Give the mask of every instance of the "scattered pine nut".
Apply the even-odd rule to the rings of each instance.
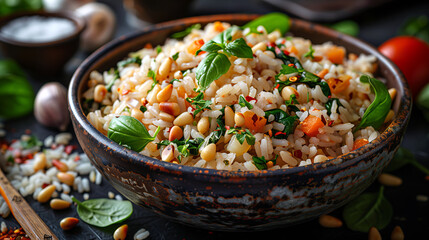
[[[48,201],[51,197],[56,188],[55,189],[55,185],[50,185],[46,187],[39,192],[37,199],[40,203],[44,203]]]
[[[108,193],[108,197],[111,199],[115,198],[115,194],[114,193],[109,191]]]
[[[123,225],[116,229],[113,235],[114,240],[125,240],[127,233],[128,229],[128,225],[126,224]]]
[[[50,205],[52,209],[57,210],[62,210],[70,207],[71,205],[71,203],[67,201],[60,199],[53,199],[50,201]]]
[[[428,196],[419,194],[420,195],[416,195],[416,200],[420,202],[427,202],[429,199],[429,197]]]
[[[382,240],[381,234],[380,233],[377,228],[373,227],[371,227],[368,234],[368,240]]]
[[[405,237],[401,227],[399,226],[395,226],[391,234],[391,240],[404,240]]]
[[[385,173],[383,173],[378,177],[378,181],[383,185],[388,186],[398,186],[402,185],[402,179],[398,177],[391,174]]]
[[[60,227],[64,230],[69,230],[73,228],[78,224],[79,220],[76,218],[72,217],[68,217],[63,219],[62,219],[60,223]]]
[[[319,224],[324,227],[327,228],[338,228],[342,226],[343,224],[341,220],[333,216],[327,215],[321,215],[319,218]]]

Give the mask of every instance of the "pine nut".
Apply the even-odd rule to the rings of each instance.
[[[173,115],[163,112],[160,112],[159,114],[159,118],[164,121],[169,122],[173,122],[175,118]]]
[[[265,51],[267,47],[267,45],[263,42],[259,42],[259,43],[252,47],[252,52],[254,53],[258,50]]]
[[[174,125],[179,126],[184,126],[192,123],[193,121],[193,115],[191,113],[187,112],[183,112],[183,113],[176,117],[176,118],[173,122]]]
[[[63,219],[60,221],[60,227],[64,230],[69,230],[73,228],[78,224],[79,220],[76,218],[72,217],[68,217]]]
[[[183,73],[179,70],[180,71],[176,71],[173,76],[175,79],[182,79],[183,77]]]
[[[168,58],[164,59],[159,68],[158,71],[157,79],[159,80],[163,80],[164,79],[169,75],[173,61],[169,56]]]
[[[33,166],[34,172],[36,172],[45,168],[46,166],[47,161],[46,160],[46,155],[43,153],[37,153],[34,157],[34,162]]]
[[[163,151],[161,155],[161,157],[162,161],[170,162],[171,161],[174,159],[174,147],[170,144],[171,145],[166,146]]]
[[[55,185],[50,185],[46,187],[39,192],[37,199],[40,203],[44,203],[48,201],[50,199],[56,188]]]
[[[125,240],[126,236],[127,236],[128,226],[129,225],[125,224],[121,226],[116,229],[113,235],[114,240]]]
[[[169,99],[170,99],[173,89],[173,85],[172,84],[168,84],[168,85],[158,92],[157,96],[156,97],[158,102],[165,102]]]
[[[205,134],[209,129],[210,125],[208,117],[204,117],[199,120],[197,125],[197,129],[201,134]]]
[[[169,137],[169,141],[172,141],[177,139],[178,140],[182,138],[183,136],[183,131],[181,127],[177,126],[173,126],[170,130]]]
[[[174,116],[178,116],[180,113],[181,112],[178,103],[170,102],[161,102],[159,105],[160,110],[166,113],[170,114]]]
[[[67,201],[60,199],[53,199],[50,201],[50,205],[52,209],[57,210],[62,210],[70,207],[71,205],[71,203]]]
[[[235,124],[234,117],[234,111],[230,108],[232,107],[226,106],[224,111],[225,115],[225,125],[230,127],[234,127],[234,122]]]
[[[314,158],[313,162],[316,163],[323,162],[329,159],[327,156],[323,155],[316,155]]]
[[[52,165],[53,165],[61,172],[67,172],[69,169],[67,164],[59,160],[54,159],[53,161],[52,159]]]
[[[395,226],[391,234],[391,240],[404,240],[405,237],[402,229],[400,226]]]
[[[107,94],[107,90],[105,86],[101,84],[97,85],[94,89],[94,101],[99,103],[102,102],[102,101],[106,95]]]
[[[377,228],[373,227],[371,227],[368,234],[368,240],[382,240],[381,234],[380,233]]]
[[[293,95],[294,94],[297,99],[299,96],[299,95],[295,88],[294,88],[290,86],[287,86],[283,88],[281,92],[282,98],[286,101],[290,100],[291,95]]]
[[[384,123],[387,123],[391,121],[395,115],[395,113],[392,109],[390,110],[389,111],[384,121]]]
[[[159,92],[161,89],[160,85],[158,84],[156,84],[152,90],[148,95],[147,98],[149,104],[152,104],[157,102],[157,97],[156,97]]]
[[[68,185],[69,186],[73,186],[73,184],[75,179],[74,175],[73,175],[69,173],[59,172],[58,174],[57,172],[57,177],[59,181]]]
[[[235,113],[234,119],[235,123],[236,128],[237,127],[241,127],[244,126],[245,122],[245,119],[243,114],[241,113]]]
[[[142,111],[139,110],[141,109],[137,109],[133,108],[131,111],[131,117],[133,117],[140,121],[143,119],[144,115]]]
[[[204,148],[201,153],[201,158],[205,160],[206,161],[211,161],[215,159],[216,153],[216,145],[213,143],[211,143]]]
[[[327,228],[338,228],[342,226],[343,224],[341,220],[335,217],[328,215],[321,215],[319,218],[319,224],[324,227]]]
[[[392,101],[393,101],[396,96],[397,92],[398,91],[394,88],[390,88],[389,90],[388,88],[388,91]]]
[[[398,177],[391,174],[385,173],[383,173],[378,177],[378,181],[383,185],[388,186],[398,186],[402,185],[402,179]]]

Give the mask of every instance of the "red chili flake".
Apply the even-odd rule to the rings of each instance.
[[[51,184],[46,183],[43,183],[42,188],[43,189],[50,185]]]
[[[224,127],[228,130],[230,130],[230,126],[226,126]]]
[[[277,132],[277,134],[276,132],[274,136],[282,135],[286,135],[286,133],[282,132]]]
[[[72,151],[77,149],[77,146],[75,145],[67,145],[64,150],[65,153],[69,155],[69,153],[70,155]]]
[[[33,157],[35,156],[31,153],[27,154],[24,158],[24,160],[31,159],[35,158]]]
[[[267,46],[272,47],[276,47],[276,44],[273,42],[269,42],[267,45]]]
[[[290,55],[290,52],[286,51],[288,50],[283,50],[283,53],[286,55]]]
[[[326,120],[322,114],[321,116],[321,120],[324,125],[326,125]]]
[[[78,155],[76,155],[74,159],[75,163],[76,162],[80,160],[80,156]]]
[[[255,59],[257,57],[256,54],[252,54]]]
[[[328,99],[332,98],[331,94],[330,96],[329,94]]]
[[[330,120],[328,123],[329,128],[330,127],[334,124],[334,120]]]
[[[123,95],[127,95],[130,91],[129,89],[124,89],[126,90],[122,90],[121,94]]]
[[[291,63],[287,65],[290,67],[295,67],[295,65]]]
[[[276,46],[275,47],[275,53],[278,55],[283,52]]]
[[[251,102],[249,101],[255,100],[257,102],[256,98],[254,98],[250,96],[247,96],[245,97],[246,101]]]
[[[278,89],[280,86],[280,84],[277,84],[275,87],[275,89]]]
[[[200,55],[206,53],[206,51],[201,51],[196,55]]]
[[[20,164],[21,164],[25,162],[22,158],[18,157],[14,158],[15,163]]]
[[[302,157],[302,153],[301,150],[296,150],[293,152],[295,157],[297,158],[301,158]]]

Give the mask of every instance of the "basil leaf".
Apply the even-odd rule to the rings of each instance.
[[[252,50],[247,44],[243,38],[239,38],[230,43],[226,44],[225,51],[230,54],[237,57],[242,58],[253,58],[253,54]]]
[[[201,24],[195,24],[188,27],[184,30],[180,32],[177,32],[171,35],[171,38],[178,39],[186,37],[187,35],[191,33],[193,29],[197,29],[197,30],[201,28]]]
[[[239,100],[239,102],[238,102],[241,107],[247,107],[249,110],[253,109],[253,105],[248,102],[242,95],[240,95]]]
[[[0,61],[0,119],[10,119],[20,117],[32,112],[34,104],[35,95],[32,87],[27,80],[25,75],[22,69],[13,61],[8,60]]]
[[[136,64],[141,65],[141,63],[142,59],[139,57],[130,57],[130,58],[123,60],[117,63],[117,67],[120,68],[125,67],[127,65],[132,64]]]
[[[132,117],[128,116],[120,116],[111,120],[109,125],[108,132],[108,138],[109,138],[117,143],[137,152],[142,151],[148,143],[154,141],[160,129],[159,126],[153,137],[151,136],[144,125],[138,120]]]
[[[91,225],[99,227],[106,227],[116,223],[122,222],[131,216],[133,212],[133,207],[130,201],[121,201],[110,199],[92,199],[81,202],[74,197],[71,198],[77,205],[77,212],[80,218],[85,222]]]
[[[282,33],[280,34],[283,35],[289,30],[290,24],[290,20],[288,16],[284,14],[275,12],[274,13],[270,13],[257,18],[249,22],[243,26],[242,27],[243,29],[250,28],[250,31],[254,33],[258,33],[257,31],[257,27],[262,25],[266,30],[269,33],[278,30]]]
[[[232,128],[227,131],[227,134],[235,134],[236,136],[236,138],[240,144],[243,144],[246,139],[247,144],[252,145],[254,145],[256,140],[253,134],[247,129],[244,130],[235,128]]]
[[[366,110],[363,117],[362,117],[361,121],[354,131],[364,128],[368,126],[371,126],[378,130],[382,125],[391,107],[391,99],[387,89],[385,85],[380,81],[374,78],[364,75],[360,77],[360,81],[364,83],[369,83],[373,92],[375,93],[375,99]]]
[[[212,40],[209,41],[202,46],[199,51],[214,52],[216,52],[222,49],[222,46],[218,45],[220,44]],[[198,52],[196,52],[195,55],[198,55]]]
[[[219,34],[215,36],[212,40],[213,41],[222,45],[222,47],[224,47],[226,43],[227,43],[232,40],[234,33],[239,30],[239,27],[235,26],[231,26],[231,27],[225,30]]]
[[[211,52],[201,61],[197,68],[196,73],[196,77],[199,86],[197,90],[203,90],[207,89],[212,82],[218,79],[229,70],[231,64],[227,56],[223,53]]]
[[[351,20],[346,20],[334,24],[330,26],[333,29],[339,32],[353,36],[357,36],[359,33],[359,25],[355,22]]]
[[[383,195],[384,188],[382,185],[378,193],[365,193],[359,196],[350,202],[344,207],[343,212],[343,218],[348,228],[355,231],[358,231],[367,233],[371,227],[375,227],[380,230],[387,226],[391,220],[393,214],[393,210],[392,206],[387,199]]]

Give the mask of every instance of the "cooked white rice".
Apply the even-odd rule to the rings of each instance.
[[[201,154],[178,158],[178,146],[174,143],[174,158],[166,160],[180,164],[197,167],[238,171],[251,171],[258,170],[254,163],[252,156],[263,157],[267,160],[276,160],[266,164],[269,169],[288,168],[307,165],[328,160],[349,152],[365,143],[373,141],[380,133],[369,126],[353,133],[353,129],[358,123],[374,97],[368,84],[362,84],[359,79],[362,74],[372,76],[376,68],[376,60],[374,56],[347,54],[345,49],[330,42],[319,45],[312,45],[311,41],[298,37],[283,37],[276,31],[268,34],[260,26],[261,34],[247,34],[248,30],[235,32],[234,38],[243,37],[252,49],[253,59],[238,58],[234,56],[229,57],[231,64],[229,71],[211,84],[204,92],[204,99],[212,101],[211,110],[205,110],[195,116],[192,122],[182,127],[184,139],[206,138],[217,127],[216,118],[222,115],[222,107],[231,106],[235,114],[246,114],[264,118],[265,111],[276,109],[287,110],[282,93],[276,88],[275,77],[281,69],[283,62],[267,49],[267,45],[276,44],[301,62],[305,70],[316,74],[331,85],[330,80],[341,79],[345,87],[341,91],[333,92],[331,97],[339,98],[340,105],[334,100],[330,115],[324,104],[330,99],[324,95],[320,86],[312,88],[302,83],[290,85],[296,90],[298,112],[294,113],[298,118],[297,125],[289,136],[282,139],[274,138],[272,131],[284,128],[282,124],[269,119],[257,129],[249,129],[255,138],[255,143],[243,152],[231,151],[232,134],[225,134],[216,144],[216,156],[205,160]],[[207,42],[223,30],[229,28],[229,23],[210,23],[202,30],[195,29],[182,40],[167,39],[161,50],[148,46],[129,55],[142,58],[141,65],[130,64],[118,69],[121,80],[114,82],[110,92],[102,88],[111,82],[114,75],[113,71],[99,72],[95,71],[90,74],[88,89],[84,94],[85,99],[95,101],[88,106],[87,119],[101,132],[107,136],[109,124],[112,118],[121,115],[131,116],[141,121],[152,136],[159,126],[161,130],[154,142],[148,144],[141,154],[163,160],[161,156],[166,146],[156,146],[160,141],[168,139],[175,117],[162,112],[156,95],[174,79],[172,94],[166,101],[177,103],[181,112],[193,113],[194,108],[186,101],[187,97],[195,97],[198,93],[193,90],[198,87],[195,71],[199,63],[207,54],[194,55],[193,49],[198,41]],[[324,123],[311,137],[302,130],[303,122],[312,115]],[[198,123],[206,116],[209,120],[209,131],[198,130]],[[248,97],[252,109],[238,105],[239,96]],[[147,75],[150,70],[156,72],[159,83],[148,93],[154,80]],[[305,56],[311,45],[314,50],[314,58]],[[340,58],[331,55],[335,50],[340,52]],[[208,146],[204,142],[200,147],[200,153]],[[145,106],[148,111],[140,112],[140,106]],[[168,73],[163,73],[166,61]],[[172,56],[178,53],[177,59],[173,61]],[[237,127],[237,122],[233,123],[232,127]],[[240,125],[244,130],[249,127]]]

